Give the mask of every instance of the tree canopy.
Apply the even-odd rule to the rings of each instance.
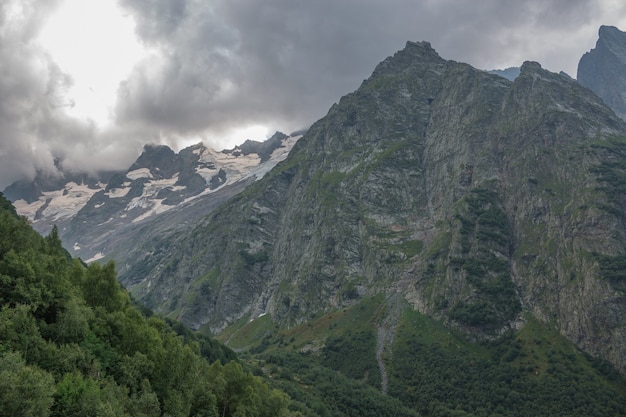
[[[62,247],[56,228],[45,238],[38,235],[23,217],[18,216],[9,202],[0,194],[0,416],[159,416],[287,416],[300,414],[289,411],[290,399],[285,393],[270,388],[260,377],[252,375],[243,368],[232,351],[209,338],[195,333],[157,317],[143,315],[116,279],[114,263],[84,265],[80,260],[72,259]]]

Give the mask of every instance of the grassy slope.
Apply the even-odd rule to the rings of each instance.
[[[536,415],[585,415],[589,416],[626,415],[626,380],[608,364],[583,353],[548,324],[541,323],[531,317],[520,331],[507,333],[495,341],[485,342],[472,341],[466,336],[455,333],[438,322],[410,309],[405,310],[398,324],[391,352],[385,350],[386,365],[389,376],[388,396],[380,394],[380,374],[376,361],[376,328],[385,312],[383,296],[363,300],[352,307],[327,313],[305,324],[284,330],[278,329],[267,316],[245,323],[228,335],[233,345],[248,350],[241,356],[247,361],[261,367],[277,386],[287,391],[294,398],[322,415],[368,415],[369,408],[342,412],[338,406],[353,396],[375,398],[374,402],[391,401],[398,415],[410,415],[411,411],[424,415],[508,415],[513,416]],[[331,380],[334,389],[327,388]]]

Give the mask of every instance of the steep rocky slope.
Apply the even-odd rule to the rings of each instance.
[[[288,158],[259,181],[212,213],[190,232],[179,232],[136,248],[133,262],[120,279],[139,300],[196,328],[217,333],[236,322],[266,315],[283,327],[304,322],[322,312],[348,306],[372,294],[400,295],[415,309],[480,338],[523,327],[530,314],[557,327],[560,332],[589,353],[602,356],[621,370],[626,362],[626,299],[624,202],[626,178],[626,125],[596,96],[571,79],[542,69],[538,63],[526,62],[514,82],[441,57],[426,43],[408,43],[404,49],[382,62],[356,92],[342,98],[296,145]]]
[[[599,30],[599,38],[594,49],[584,54],[578,65],[577,78],[580,83],[593,91],[604,100],[606,104],[610,107],[622,118],[626,118],[626,34],[615,27],[609,26],[601,26]]]

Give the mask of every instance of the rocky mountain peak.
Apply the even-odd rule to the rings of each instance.
[[[624,48],[625,43],[626,45],[626,32],[621,31],[617,27],[611,26],[601,25],[598,32],[599,35],[598,44],[595,46],[606,47],[613,50],[616,54],[623,54]]]
[[[511,96],[516,98],[524,108],[518,111],[535,113],[532,117],[536,120],[547,119],[558,113],[559,119],[568,116],[568,124],[575,125],[584,135],[578,136],[579,140],[586,140],[586,135],[595,135],[599,125],[605,134],[616,134],[623,131],[625,125],[621,119],[616,118],[614,114],[598,96],[589,93],[587,89],[565,74],[557,74],[543,69],[539,63],[528,61],[523,64],[520,70],[520,75],[516,78],[511,87]],[[594,124],[587,123],[586,119],[590,114],[600,123]],[[573,136],[564,133],[562,138],[569,141],[573,140]],[[561,121],[554,123],[565,123]]]
[[[380,63],[376,67],[368,81],[383,77],[397,76],[409,72],[417,70],[425,66],[433,64],[442,64],[446,61],[434,50],[429,42],[414,42],[410,41],[406,43],[405,48],[397,52]]]
[[[230,150],[224,150],[223,153],[230,154],[237,156],[242,155],[246,156],[252,154],[257,154],[260,158],[262,163],[269,160],[273,152],[282,145],[283,141],[290,137],[283,133],[278,131],[273,136],[266,140],[261,142],[248,139],[243,143]]]
[[[158,145],[150,144],[144,146],[143,152],[131,166],[128,171],[132,171],[144,168],[150,169],[152,176],[170,178],[179,168],[177,161],[177,155],[172,149],[165,145]]]
[[[613,26],[601,26],[599,30],[599,38],[594,49],[584,54],[580,60],[578,65],[577,78],[579,83],[595,92],[610,107],[622,118],[626,118],[626,33]]]
[[[236,198],[219,208],[186,235],[171,236],[136,248],[135,263],[120,277],[138,299],[165,314],[174,314],[190,326],[217,333],[236,322],[263,316],[286,326],[303,322],[319,313],[349,306],[371,294],[395,294],[420,312],[443,320],[449,325],[476,335],[494,335],[522,326],[527,314],[558,325],[561,332],[587,351],[601,355],[620,367],[626,362],[625,326],[605,319],[613,311],[625,312],[622,298],[600,274],[594,252],[616,257],[624,247],[620,188],[610,192],[598,175],[613,180],[623,142],[608,140],[626,135],[625,124],[589,90],[566,77],[546,71],[536,62],[525,62],[514,83],[459,62],[443,60],[427,42],[408,43],[405,48],[382,62],[358,90],[341,98],[324,117],[312,126],[286,160]]]

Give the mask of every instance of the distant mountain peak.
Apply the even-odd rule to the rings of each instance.
[[[278,131],[271,137],[264,141],[256,141],[248,139],[243,143],[230,150],[223,150],[222,152],[226,154],[230,154],[235,156],[242,155],[246,156],[252,154],[257,154],[260,158],[262,163],[270,159],[272,154],[277,148],[281,146],[282,142],[290,136]]]
[[[599,39],[603,41],[612,41],[616,40],[622,42],[626,37],[626,33],[620,30],[616,26],[601,25],[598,32]]]
[[[503,69],[499,69],[489,70],[486,72],[493,74],[498,75],[510,81],[513,81],[519,76],[520,72],[520,67],[510,67]]]
[[[85,259],[93,259],[110,253],[111,247],[109,240],[117,234],[133,233],[135,224],[155,218],[168,211],[185,211],[187,206],[194,206],[182,216],[188,220],[205,214],[227,198],[241,191],[249,184],[263,177],[271,168],[284,159],[300,136],[289,136],[279,132],[265,142],[248,141],[231,151],[220,152],[206,146],[201,142],[183,149],[177,153],[167,146],[159,144],[147,144],[135,162],[125,171],[109,172],[94,175],[66,173],[60,170],[57,176],[40,172],[33,181],[18,181],[5,189],[7,197],[15,202],[18,212],[31,220],[35,229],[43,234],[47,234],[54,223],[58,225],[60,235],[72,253]],[[194,204],[199,200],[203,200],[203,204]]]
[[[598,32],[599,37],[594,48],[582,56],[578,65],[577,78],[579,83],[595,92],[610,107],[622,118],[626,119],[626,33],[613,26],[601,26]]]

